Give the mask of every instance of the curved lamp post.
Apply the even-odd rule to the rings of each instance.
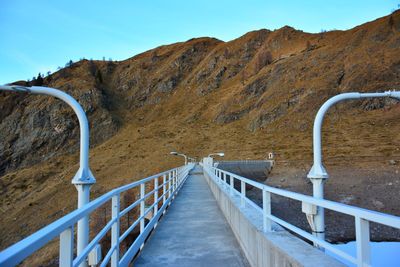
[[[184,158],[185,162],[185,165],[187,165],[187,159],[188,159],[187,155],[186,155],[182,153],[179,153],[174,151],[169,153],[172,155],[185,157]]]
[[[82,207],[90,201],[90,188],[96,181],[89,167],[89,124],[85,112],[79,103],[72,97],[66,93],[57,89],[52,88],[35,86],[31,87],[18,86],[14,85],[9,86],[0,86],[0,91],[8,91],[44,95],[49,95],[57,98],[68,104],[74,111],[78,118],[80,129],[80,165],[79,169],[72,180],[72,184],[74,184],[78,192],[78,208]],[[78,222],[77,231],[77,251],[78,255],[82,252],[88,243],[89,239],[89,217],[84,217]]]
[[[324,103],[319,110],[315,118],[313,130],[313,158],[314,162],[312,167],[307,176],[313,184],[313,197],[324,199],[324,183],[329,176],[322,163],[321,133],[321,130],[324,116],[330,107],[341,101],[353,99],[369,98],[390,97],[398,99],[400,102],[400,91],[387,91],[380,93],[359,93],[355,92],[351,93],[345,93],[337,95],[331,98]],[[325,233],[324,210],[322,207],[317,207],[317,213],[314,217],[314,223],[315,227],[314,231],[314,235],[321,239],[325,239]]]

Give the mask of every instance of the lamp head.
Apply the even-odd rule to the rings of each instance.
[[[224,157],[225,154],[222,152],[216,154],[219,155],[217,156]]]
[[[170,152],[171,155],[178,155],[178,153],[174,151]]]

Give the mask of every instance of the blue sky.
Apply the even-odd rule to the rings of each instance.
[[[76,61],[83,57],[97,59],[104,57],[121,60],[160,45],[182,41],[195,37],[208,36],[228,41],[238,37],[249,31],[263,28],[276,29],[286,25],[308,32],[318,32],[322,29],[348,29],[360,24],[387,15],[398,6],[400,0],[334,0],[274,1],[266,0],[262,1],[250,0],[243,1],[211,0],[194,1],[184,0],[120,1],[58,0],[0,0],[0,84],[31,78],[41,72],[54,71],[71,59]]]

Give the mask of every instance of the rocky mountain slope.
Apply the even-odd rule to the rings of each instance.
[[[272,150],[277,156],[277,172],[286,179],[280,186],[287,187],[291,178],[306,184],[305,171],[311,166],[312,146],[312,123],[319,106],[330,97],[340,93],[352,91],[369,92],[400,89],[400,11],[347,31],[333,31],[316,34],[305,33],[287,26],[274,31],[264,30],[250,32],[237,39],[227,42],[205,37],[159,47],[120,62],[94,61],[82,60],[45,78],[44,85],[61,89],[78,99],[88,114],[91,127],[91,164],[97,183],[93,188],[93,197],[114,187],[179,164],[178,159],[167,155],[170,150],[184,151],[193,156],[200,157],[217,150],[224,150],[228,159],[262,159]],[[78,130],[77,121],[69,107],[57,100],[42,96],[26,96],[10,93],[0,93],[0,182],[2,215],[0,221],[1,249],[9,245],[72,210],[76,204],[76,191],[69,182],[77,168]],[[400,105],[393,99],[353,101],[338,105],[329,112],[324,125],[324,153],[328,169],[351,164],[355,169],[382,166],[392,175],[399,170],[400,116]],[[367,200],[353,203],[390,213],[400,215],[400,208],[393,205],[374,206]],[[399,175],[395,176],[390,189],[397,193],[400,188]],[[385,203],[385,196],[377,196],[379,202]],[[331,194],[330,199],[338,199],[337,194]]]

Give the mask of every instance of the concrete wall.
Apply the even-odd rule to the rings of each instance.
[[[336,260],[326,255],[322,252],[309,244],[291,234],[276,224],[273,225],[274,232],[264,233],[262,230],[262,213],[254,207],[248,204],[244,207],[241,207],[239,194],[230,195],[229,188],[218,185],[205,173],[203,173],[217,201],[220,208],[231,227],[251,266],[285,267],[306,266],[325,266],[329,267],[338,266],[345,266]]]

